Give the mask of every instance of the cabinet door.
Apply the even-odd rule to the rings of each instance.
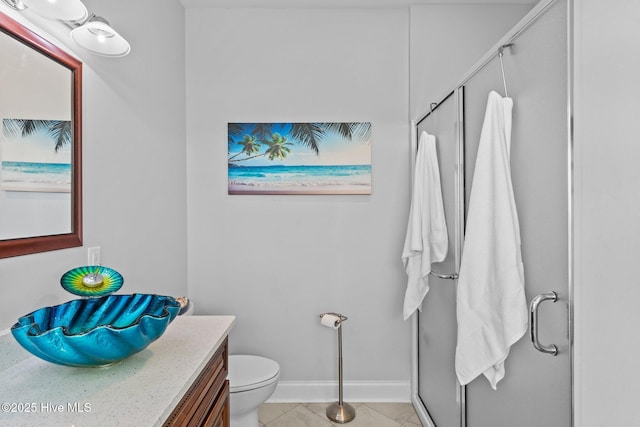
[[[203,427],[230,427],[229,400],[229,382],[227,379],[218,399],[207,416],[203,424]]]
[[[229,385],[226,379],[228,372],[228,345],[226,337],[223,343],[200,373],[167,420],[164,422],[164,427],[180,426],[185,427],[198,427],[216,425],[221,419],[224,426],[228,426],[229,422],[228,409]]]

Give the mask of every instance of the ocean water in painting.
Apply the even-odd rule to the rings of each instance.
[[[228,171],[229,183],[242,191],[243,187],[246,191],[257,190],[264,188],[270,188],[274,190],[283,189],[305,192],[317,189],[340,187],[361,188],[365,190],[371,187],[371,165],[327,165],[293,166],[276,165],[272,166],[240,166],[230,167]]]
[[[42,163],[22,162],[2,161],[1,179],[3,183],[22,183],[27,184],[62,185],[71,184],[71,165],[63,163]]]

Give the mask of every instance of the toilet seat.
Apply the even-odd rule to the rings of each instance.
[[[267,386],[277,381],[280,371],[278,363],[270,359],[259,356],[249,355],[229,355],[229,370],[228,377],[230,385],[230,393],[235,393],[253,390]]]

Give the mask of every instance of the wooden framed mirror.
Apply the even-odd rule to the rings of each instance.
[[[81,94],[82,86],[82,62],[6,15],[0,12],[0,258],[82,246]]]

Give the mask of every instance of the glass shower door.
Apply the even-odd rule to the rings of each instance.
[[[423,303],[423,310],[418,315],[418,395],[436,426],[460,426],[461,414],[458,402],[460,398],[454,370],[454,358],[457,332],[455,280],[430,275],[430,289]],[[417,126],[418,137],[424,130],[435,136],[438,156],[444,208],[449,240],[447,257],[443,262],[432,264],[432,271],[446,276],[458,271],[460,253],[461,225],[461,163],[461,143],[458,120],[462,98],[461,91],[455,91]]]
[[[463,388],[457,385],[454,365],[457,330],[455,280],[434,278],[418,318],[418,395],[436,427],[568,427],[572,425],[572,405],[571,254],[570,250],[571,232],[571,148],[569,143],[568,80],[567,0],[557,0],[514,37],[512,48],[504,51],[504,68],[509,95],[514,99],[511,156],[511,172],[520,225],[525,276],[525,290],[528,302],[537,301],[537,296],[557,292],[558,302],[542,302],[537,312],[539,338],[543,346],[557,345],[558,354],[554,356],[535,349],[528,334],[513,346],[506,362],[506,376],[494,391],[482,375]],[[436,136],[445,211],[449,235],[449,253],[445,261],[431,266],[434,271],[447,274],[458,271],[466,205],[471,189],[479,139],[489,92],[494,89],[504,95],[504,89],[499,59],[495,57],[466,80],[463,86],[443,102],[417,126],[418,134],[424,130]]]
[[[571,332],[569,326],[570,313],[569,202],[569,149],[567,21],[567,0],[558,0],[513,41],[513,48],[505,51],[503,58],[508,94],[514,100],[511,152],[511,173],[520,226],[527,301],[531,302],[537,295],[555,291],[559,301],[540,303],[538,328],[541,342],[545,345],[556,344],[560,352],[555,356],[541,352],[534,347],[528,334],[514,345],[506,361],[506,376],[493,391],[484,377],[477,378],[466,387],[466,414],[468,427],[571,427]],[[499,59],[495,58],[465,84],[464,117],[465,139],[465,189],[467,198],[471,187],[478,142],[489,90],[504,92]]]

